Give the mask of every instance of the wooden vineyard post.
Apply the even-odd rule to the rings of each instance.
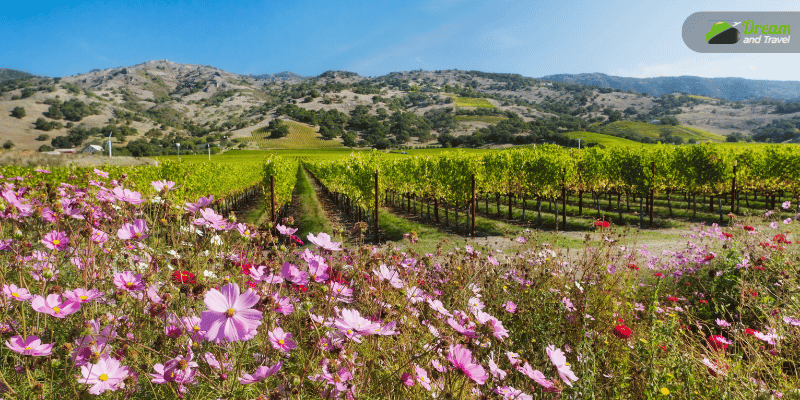
[[[476,202],[476,193],[475,176],[476,175],[472,174],[471,187],[472,190],[471,195],[471,224],[470,231],[473,238],[475,237],[475,224]]]
[[[732,187],[731,190],[731,213],[732,213],[736,212],[735,207],[737,203],[736,200],[737,196],[736,195],[736,184],[737,164],[737,160],[734,160],[733,169]]]
[[[654,194],[655,172],[655,163],[651,161],[651,177],[650,200],[650,209],[649,222],[649,226],[652,230],[653,225],[654,207]]]
[[[563,168],[562,171],[562,230],[566,231],[566,205],[567,201],[566,184],[566,168]]]
[[[275,222],[276,217],[275,212],[275,182],[274,175],[271,175],[270,179],[271,201],[271,220],[274,224]]]
[[[579,189],[578,194],[579,194],[579,198],[578,203],[579,211],[578,215],[582,217],[583,202],[582,198],[583,194],[583,190],[581,189]]]
[[[375,175],[375,212],[374,216],[375,242],[378,245],[380,240],[379,227],[379,173],[376,168]]]

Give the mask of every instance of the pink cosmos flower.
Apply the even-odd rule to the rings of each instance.
[[[32,298],[32,296],[28,290],[24,288],[20,288],[13,284],[7,284],[3,286],[3,292],[7,299],[13,299],[19,301],[23,301],[28,300]]]
[[[730,327],[731,325],[730,323],[725,320],[721,319],[716,319],[716,322],[718,326],[723,327]]]
[[[192,224],[202,226],[207,226],[217,230],[228,230],[234,227],[235,225],[228,222],[226,218],[216,213],[213,209],[209,208],[205,208],[200,211],[201,217],[196,219],[192,221]]]
[[[493,359],[489,359],[489,363],[488,361],[490,373],[496,378],[500,380],[502,380],[506,377],[507,373],[507,372],[499,368]]]
[[[64,296],[68,299],[77,303],[85,303],[93,300],[102,296],[105,293],[95,289],[87,290],[82,288],[78,288],[73,290],[64,292]]]
[[[65,232],[59,231],[53,231],[44,235],[43,239],[41,241],[42,244],[49,249],[61,251],[68,247],[69,239]]]
[[[246,374],[242,374],[242,377],[239,378],[239,382],[242,384],[250,384],[261,381],[271,376],[279,371],[282,365],[282,362],[278,362],[278,363],[270,367],[265,366],[261,366],[257,368],[253,375]]]
[[[99,244],[103,244],[108,241],[109,236],[108,235],[108,234],[100,230],[93,228],[92,227],[92,232],[91,239],[94,243]]]
[[[143,201],[139,192],[129,190],[118,186],[114,188],[111,192],[112,198],[135,205],[142,203]]]
[[[172,190],[175,185],[175,182],[163,180],[158,180],[160,181],[155,181],[151,182],[151,184],[157,192],[167,191]]]
[[[150,374],[153,383],[162,384],[170,382],[177,382],[179,385],[179,391],[186,390],[182,385],[196,383],[195,375],[196,375],[198,364],[192,361],[193,353],[190,347],[187,357],[180,355],[175,358],[168,361],[163,365],[159,363],[152,365],[157,374]]]
[[[573,382],[578,380],[577,376],[573,372],[567,362],[565,355],[562,350],[558,349],[553,345],[547,347],[546,351],[553,364],[557,369],[560,377],[567,385],[571,387]]]
[[[109,174],[108,173],[103,171],[96,168],[94,168],[94,173],[99,176],[105,178],[109,178]]]
[[[784,210],[788,210],[791,206],[791,201],[786,201],[782,203],[782,207]]]
[[[338,282],[332,281],[330,285],[331,287],[331,297],[339,301],[346,303],[351,303],[353,300],[353,289],[345,285]]]
[[[719,367],[710,360],[707,358],[703,358],[702,362],[709,370],[714,376],[720,375],[725,376],[726,374],[725,370]]]
[[[568,297],[563,297],[561,301],[564,306],[565,306],[566,310],[571,312],[576,311],[576,309],[571,301]]]
[[[408,372],[404,372],[401,376],[400,379],[403,384],[410,387],[414,386],[415,382],[412,376]]]
[[[309,274],[315,282],[320,283],[326,281],[329,277],[329,266],[325,262],[324,258],[319,256],[312,256],[306,259],[308,264]],[[308,252],[308,249],[305,250]]]
[[[130,375],[130,369],[126,366],[121,366],[119,361],[113,358],[101,359],[95,364],[88,364],[81,367],[81,372],[84,378],[78,381],[81,383],[92,385],[89,391],[90,394],[98,395],[109,390],[114,391],[118,389],[117,385]]]
[[[278,232],[284,235],[289,236],[293,235],[299,229],[295,228],[289,228],[283,225],[277,223],[276,228]]]
[[[134,275],[132,271],[125,271],[123,272],[114,274],[113,281],[117,288],[122,290],[133,291],[143,290],[144,286],[142,280],[142,274],[138,274]]]
[[[212,194],[208,197],[200,197],[196,203],[185,203],[184,210],[194,213],[207,206],[211,204],[214,198]]]
[[[206,332],[200,328],[201,318],[194,316],[188,316],[186,317],[182,317],[179,321],[182,326],[187,332],[192,339],[193,342],[201,342],[204,337]]]
[[[343,309],[340,314],[340,317],[334,320],[334,326],[345,334],[349,338],[357,342],[361,341],[355,337],[357,335],[367,335],[371,334],[376,330],[380,328],[380,324],[371,321],[362,317],[358,310]]]
[[[472,357],[472,352],[458,344],[455,346],[451,346],[447,358],[455,367],[461,370],[471,379],[480,385],[483,385],[489,376],[481,365],[477,364]]]
[[[547,380],[543,373],[538,370],[534,370],[526,361],[524,365],[515,367],[517,370],[536,382],[542,386],[547,390],[552,389],[554,385],[551,381]]]
[[[300,286],[304,286],[308,284],[308,275],[305,271],[300,271],[296,266],[286,261],[282,266],[280,276],[286,280],[296,285]]]
[[[282,328],[278,327],[268,333],[269,340],[273,347],[277,350],[287,353],[296,348],[296,344],[292,339],[291,341],[292,333],[284,332]]]
[[[443,315],[451,317],[453,316],[448,310],[444,308],[443,304],[440,300],[436,299],[429,298],[426,300],[432,309],[438,312]]]
[[[7,347],[13,351],[23,355],[38,356],[47,356],[51,354],[53,344],[42,344],[41,339],[34,335],[29,336],[24,340],[18,335],[12,337],[7,341],[5,343]]]
[[[481,312],[483,311],[479,311],[475,314],[479,323],[484,324],[489,326],[491,330],[494,337],[502,341],[505,338],[509,336],[509,332],[504,327],[501,321],[495,317],[487,313]]]
[[[308,377],[311,381],[322,381],[329,385],[335,386],[330,391],[326,397],[337,398],[339,394],[347,389],[347,384],[345,383],[353,378],[352,374],[344,367],[341,367],[337,373],[330,373],[328,370],[327,365],[323,365],[322,373]]]
[[[145,221],[142,219],[136,219],[133,224],[127,223],[125,224],[118,230],[117,235],[119,239],[126,240],[134,239],[141,240],[147,237],[144,233],[148,231],[148,228]]]
[[[78,311],[80,308],[80,304],[69,300],[63,301],[61,300],[61,296],[57,294],[50,294],[45,298],[38,295],[34,295],[31,305],[33,309],[39,312],[47,314],[57,318],[63,318]]]
[[[472,338],[477,337],[475,330],[475,323],[470,323],[469,325],[465,326],[461,324],[452,317],[447,319],[447,323],[455,330],[459,333],[467,337]]]
[[[419,382],[422,387],[429,391],[431,390],[431,381],[426,371],[419,366],[415,366],[415,373],[417,382]]]
[[[249,238],[247,239],[253,238],[257,236],[257,232],[251,232],[250,228],[245,224],[239,223],[238,222],[235,226],[237,230],[243,238]]]
[[[788,316],[783,318],[783,321],[788,324],[795,326],[800,326],[800,320],[796,319],[797,318],[789,317]]]
[[[276,292],[271,295],[273,302],[272,310],[278,313],[285,315],[290,315],[294,311],[294,307],[292,303],[292,299],[289,297],[282,297]]]
[[[262,312],[251,308],[259,301],[259,297],[251,288],[240,294],[238,285],[234,282],[224,286],[220,290],[212,289],[207,292],[204,301],[209,310],[201,312],[201,329],[206,331],[206,339],[219,343],[223,341],[233,342],[250,340],[255,336],[256,330],[261,323]]]
[[[378,270],[373,269],[373,273],[381,280],[388,280],[389,284],[396,288],[400,289],[404,286],[404,282],[400,278],[398,272],[392,269],[389,269],[385,264],[381,264]]]
[[[321,232],[316,237],[310,233],[307,235],[307,239],[318,247],[331,251],[340,251],[342,242],[332,242],[330,237],[327,233]]]
[[[513,314],[514,313],[516,312],[517,307],[515,303],[511,301],[507,301],[504,305],[506,311]]]

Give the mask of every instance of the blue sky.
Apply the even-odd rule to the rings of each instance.
[[[393,71],[451,69],[514,73],[536,77],[558,73],[600,72],[615,75],[638,77],[693,75],[708,77],[741,77],[753,79],[796,80],[800,77],[800,54],[699,54],[687,48],[680,37],[683,20],[696,11],[790,11],[791,2],[783,1],[600,1],[484,1],[462,0],[373,1],[184,1],[110,0],[106,1],[6,2],[0,11],[0,66],[47,76],[62,76],[162,59],[183,63],[210,65],[231,72],[243,74],[274,73],[287,70],[304,75],[316,75],[328,70],[349,70],[365,76],[379,76]]]

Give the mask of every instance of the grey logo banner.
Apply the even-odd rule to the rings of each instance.
[[[682,36],[685,43],[692,50],[703,53],[800,53],[800,12],[698,12],[689,16],[685,21],[682,28]],[[792,27],[798,30],[794,41],[790,40]]]

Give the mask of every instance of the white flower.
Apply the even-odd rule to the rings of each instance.
[[[208,278],[217,278],[217,275],[212,271],[208,270],[204,270],[203,275]]]
[[[161,197],[157,196],[154,196],[150,201],[155,204],[163,204],[164,202],[164,201]]]
[[[175,250],[174,249],[167,251],[167,254],[174,258],[180,259],[181,257],[179,253]]]
[[[217,246],[219,246],[223,244],[223,242],[222,238],[218,235],[214,235],[211,239],[211,243]]]

